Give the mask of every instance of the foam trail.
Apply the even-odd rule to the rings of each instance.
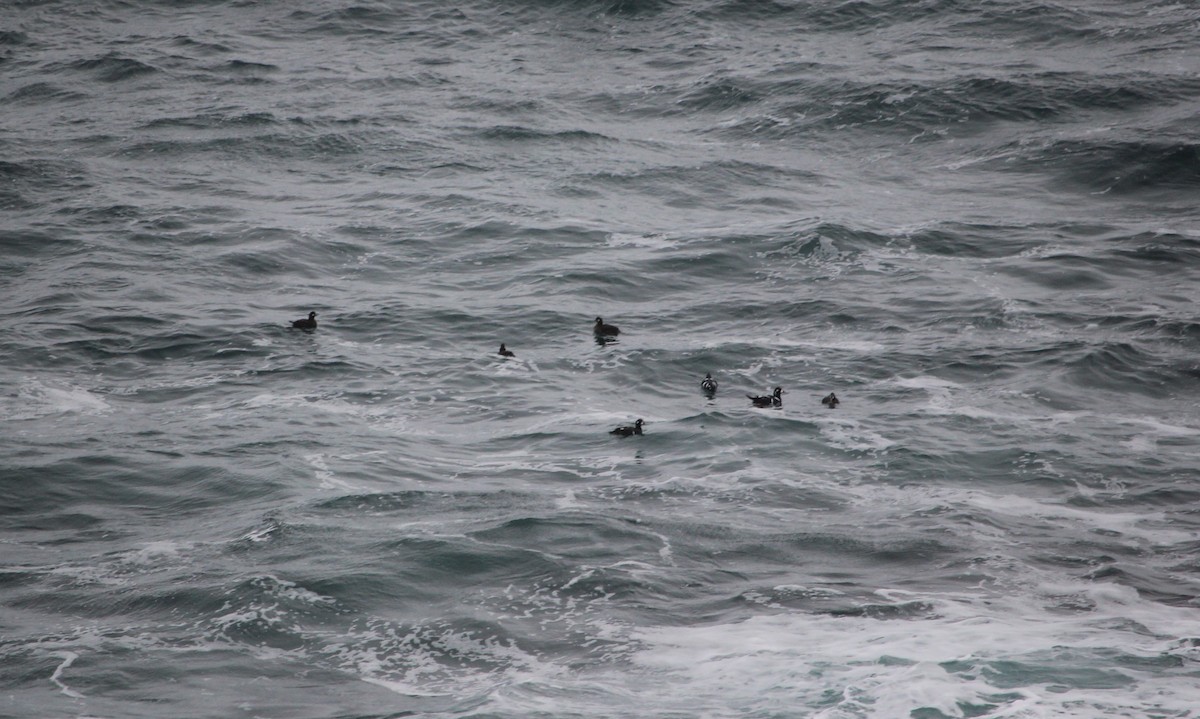
[[[76,699],[83,699],[85,696],[71,689],[62,680],[62,676],[65,670],[71,666],[78,657],[77,653],[66,651],[56,653],[56,656],[60,656],[64,659],[55,669],[50,678],[51,682],[58,686],[63,694]]]

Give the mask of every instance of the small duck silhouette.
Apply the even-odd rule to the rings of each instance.
[[[834,409],[838,405],[840,401],[837,397],[835,393],[831,392],[828,396],[822,398],[821,403],[825,405],[830,409]]]
[[[595,320],[594,329],[594,333],[598,336],[615,336],[620,334],[620,330],[616,325],[605,324],[602,318],[598,316]]]
[[[609,432],[610,434],[622,436],[639,435],[643,434],[642,428],[644,423],[642,419],[638,418],[632,426],[619,426]]]
[[[711,396],[716,392],[718,385],[717,381],[711,377],[711,373],[706,373],[706,377],[702,380],[701,385],[702,390],[707,394]]]
[[[316,322],[317,313],[313,311],[308,314],[307,319],[299,319],[292,322],[292,327],[295,328],[312,331],[317,328],[317,320]]]
[[[746,395],[756,407],[768,407],[775,406],[777,407],[782,405],[782,397],[783,391],[781,387],[776,387],[772,395],[758,396]]]
[[[498,354],[505,357],[515,357],[515,353],[507,349],[504,343],[502,343],[498,351]]]

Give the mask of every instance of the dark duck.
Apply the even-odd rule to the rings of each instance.
[[[620,329],[614,325],[604,323],[603,319],[599,316],[595,318],[594,331],[594,335],[601,337],[605,337],[616,336],[620,334]]]
[[[837,397],[835,393],[831,392],[830,394],[825,397],[821,398],[821,403],[826,406],[830,409],[834,409],[838,405],[840,401]]]
[[[632,426],[619,426],[609,432],[610,434],[622,436],[639,435],[643,435],[643,420],[638,418]]]
[[[746,395],[756,407],[769,407],[773,406],[778,407],[782,405],[782,397],[783,391],[781,387],[776,387],[772,395],[756,396]]]
[[[702,381],[700,385],[703,392],[711,396],[716,392],[718,385],[717,381],[711,377],[711,373],[706,373],[706,377]]]
[[[292,327],[304,330],[314,330],[317,326],[317,320],[316,322],[317,312],[309,312],[307,319],[299,319],[292,322]]]
[[[507,349],[504,343],[499,346],[498,354],[504,357],[515,357],[515,353]]]

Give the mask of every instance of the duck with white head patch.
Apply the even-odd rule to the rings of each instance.
[[[752,402],[755,407],[781,407],[782,403],[781,396],[784,392],[781,387],[776,387],[772,395],[756,396],[750,395],[746,395]]]

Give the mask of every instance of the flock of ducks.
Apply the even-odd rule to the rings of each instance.
[[[772,394],[759,396],[745,395],[755,407],[781,407],[784,390],[780,387],[775,387]],[[602,343],[607,339],[618,336],[620,332],[619,327],[605,323],[601,317],[595,317],[594,334],[598,341]],[[640,417],[633,425],[619,426],[610,431],[610,434],[621,436],[642,435],[644,422]],[[307,319],[299,319],[292,322],[292,327],[311,332],[317,328],[317,312],[309,312]],[[718,383],[709,372],[700,383],[701,390],[711,399],[717,391]],[[831,393],[820,400],[828,409],[835,409],[840,402],[835,393]],[[502,342],[497,353],[505,358],[515,358],[515,353],[508,349]]]

